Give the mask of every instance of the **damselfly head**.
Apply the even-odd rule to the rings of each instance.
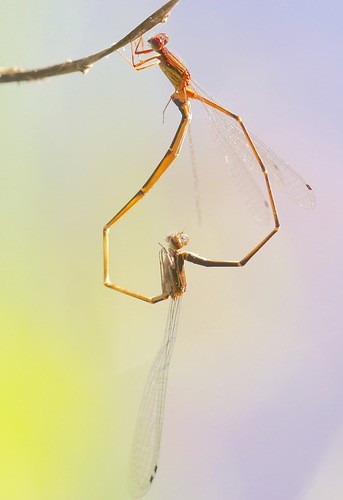
[[[165,239],[171,249],[178,250],[185,246],[189,244],[189,239],[188,235],[187,235],[181,231],[178,232],[169,234]]]
[[[148,43],[151,45],[152,49],[158,52],[169,42],[169,38],[167,34],[165,33],[160,33],[156,35],[155,35],[148,40]]]

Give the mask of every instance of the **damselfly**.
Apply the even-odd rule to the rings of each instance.
[[[171,298],[164,339],[149,374],[139,412],[135,431],[131,461],[131,488],[133,496],[137,498],[144,496],[153,481],[157,471],[162,432],[168,373],[173,347],[175,342],[181,297],[186,290],[187,283],[184,265],[186,261],[199,265],[209,267],[240,267],[245,265],[250,259],[275,232],[271,233],[239,261],[223,261],[208,259],[191,252],[185,251],[184,247],[190,242],[188,236],[182,232],[177,232],[166,236],[167,248],[162,246],[160,253],[161,293],[153,298],[116,286],[115,289],[131,296],[153,303]]]

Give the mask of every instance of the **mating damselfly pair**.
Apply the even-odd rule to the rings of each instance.
[[[281,159],[261,142],[250,135],[242,119],[201,92],[193,81],[187,68],[166,46],[170,38],[163,32],[149,38],[147,48],[142,37],[131,44],[131,63],[134,69],[141,71],[157,64],[175,88],[171,100],[181,112],[181,120],[169,149],[143,186],[105,226],[103,232],[104,254],[104,284],[112,289],[153,304],[170,298],[171,301],[164,339],[149,375],[137,421],[133,449],[131,467],[131,478],[132,492],[135,497],[141,497],[147,492],[156,474],[160,448],[168,372],[169,365],[176,334],[176,330],[181,298],[186,289],[185,261],[208,267],[242,267],[262,248],[279,229],[280,225],[272,188],[276,187],[284,190],[287,196],[304,208],[314,208],[315,198],[311,187]],[[191,99],[198,101],[204,105],[211,121],[216,123],[223,143],[230,151],[225,157],[229,168],[236,177],[243,175],[254,185],[251,172],[257,171],[263,177],[267,199],[263,206],[273,215],[273,229],[238,261],[205,258],[183,249],[189,242],[187,234],[180,232],[175,232],[166,237],[167,247],[162,247],[160,254],[160,264],[162,291],[153,297],[122,287],[110,278],[109,237],[111,227],[126,214],[148,193],[176,159],[179,154],[191,120]]]

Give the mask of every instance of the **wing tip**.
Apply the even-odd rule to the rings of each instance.
[[[158,469],[157,464],[154,468],[154,470],[152,474],[151,475],[149,480],[150,484],[152,483],[155,477],[157,472],[157,467]]]

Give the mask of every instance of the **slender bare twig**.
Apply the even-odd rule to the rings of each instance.
[[[7,68],[0,70],[0,83],[16,82],[38,80],[45,78],[79,71],[83,73],[87,72],[94,63],[106,56],[116,51],[139,37],[159,23],[165,22],[172,8],[177,4],[179,0],[170,0],[119,41],[106,49],[84,58],[72,61],[67,61],[63,63],[51,66],[29,70],[25,70],[17,67]]]

